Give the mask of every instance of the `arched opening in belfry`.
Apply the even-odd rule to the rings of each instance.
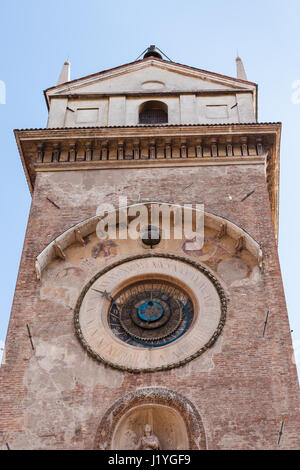
[[[168,108],[166,104],[160,101],[147,101],[140,106],[139,113],[139,124],[159,124],[168,123]]]

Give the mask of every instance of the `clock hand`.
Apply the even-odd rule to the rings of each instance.
[[[111,301],[116,305],[121,306],[122,304],[115,301],[113,297],[112,297],[110,293],[105,290],[103,291],[95,289],[92,289],[92,290],[101,294],[102,296],[102,297],[106,298],[106,299]]]

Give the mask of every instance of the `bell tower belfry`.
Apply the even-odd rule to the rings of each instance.
[[[257,123],[257,85],[247,80],[242,60],[237,58],[237,79],[166,60],[158,48],[150,46],[139,60],[78,79],[70,79],[70,62],[65,62],[57,85],[44,91],[49,113],[47,128],[15,130],[15,136],[32,198],[32,203],[0,374],[0,448],[23,449],[299,449],[299,409],[298,382],[277,252],[279,172],[281,123]],[[178,232],[179,222],[187,218],[184,206],[191,215],[191,230]],[[201,212],[202,230],[201,244],[193,222]],[[104,237],[104,216],[114,229]],[[130,236],[128,226],[131,222],[135,224]]]

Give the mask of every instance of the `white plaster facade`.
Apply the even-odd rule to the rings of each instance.
[[[151,57],[77,80],[60,84],[55,87],[48,89],[45,93],[49,109],[48,128],[64,127],[135,126],[139,124],[139,109],[144,102],[156,100],[165,103],[168,108],[168,124],[215,124],[238,123],[256,123],[256,84],[247,81],[228,77]]]

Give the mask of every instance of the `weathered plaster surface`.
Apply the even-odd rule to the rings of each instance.
[[[67,172],[63,173],[39,173],[37,180],[8,336],[5,365],[0,371],[2,391],[1,446],[8,442],[12,448],[49,448],[88,449],[94,447],[94,439],[102,418],[110,407],[127,393],[149,386],[168,387],[184,396],[193,403],[202,419],[206,434],[208,448],[276,448],[281,421],[285,419],[286,425],[281,446],[294,449],[300,444],[296,417],[298,386],[294,367],[291,361],[292,347],[286,340],[289,331],[284,302],[263,167],[249,165],[248,167],[172,168]],[[40,283],[35,280],[34,259],[50,241],[72,225],[95,214],[98,204],[104,200],[117,203],[119,194],[128,195],[129,202],[145,198],[181,203],[204,202],[206,210],[229,219],[249,232],[261,245],[263,252],[263,270],[259,269],[254,259],[245,250],[235,255],[232,242],[225,237],[219,242],[213,239],[213,233],[207,231],[203,250],[187,254],[183,241],[156,247],[157,252],[170,251],[207,265],[223,283],[229,300],[227,321],[221,336],[212,349],[199,358],[181,368],[159,373],[137,375],[110,369],[90,358],[75,337],[73,322],[74,305],[83,287],[100,269],[126,256],[142,253],[144,248],[136,242],[101,248],[95,235],[88,236],[85,247],[75,243],[66,250],[66,260],[54,260],[44,272]],[[229,259],[238,258],[241,268],[233,277]],[[31,349],[25,323],[30,325],[35,351]],[[271,312],[266,335],[262,337],[267,309]],[[254,187],[256,192],[242,204],[241,198]],[[59,205],[59,210],[48,201],[47,196]]]

